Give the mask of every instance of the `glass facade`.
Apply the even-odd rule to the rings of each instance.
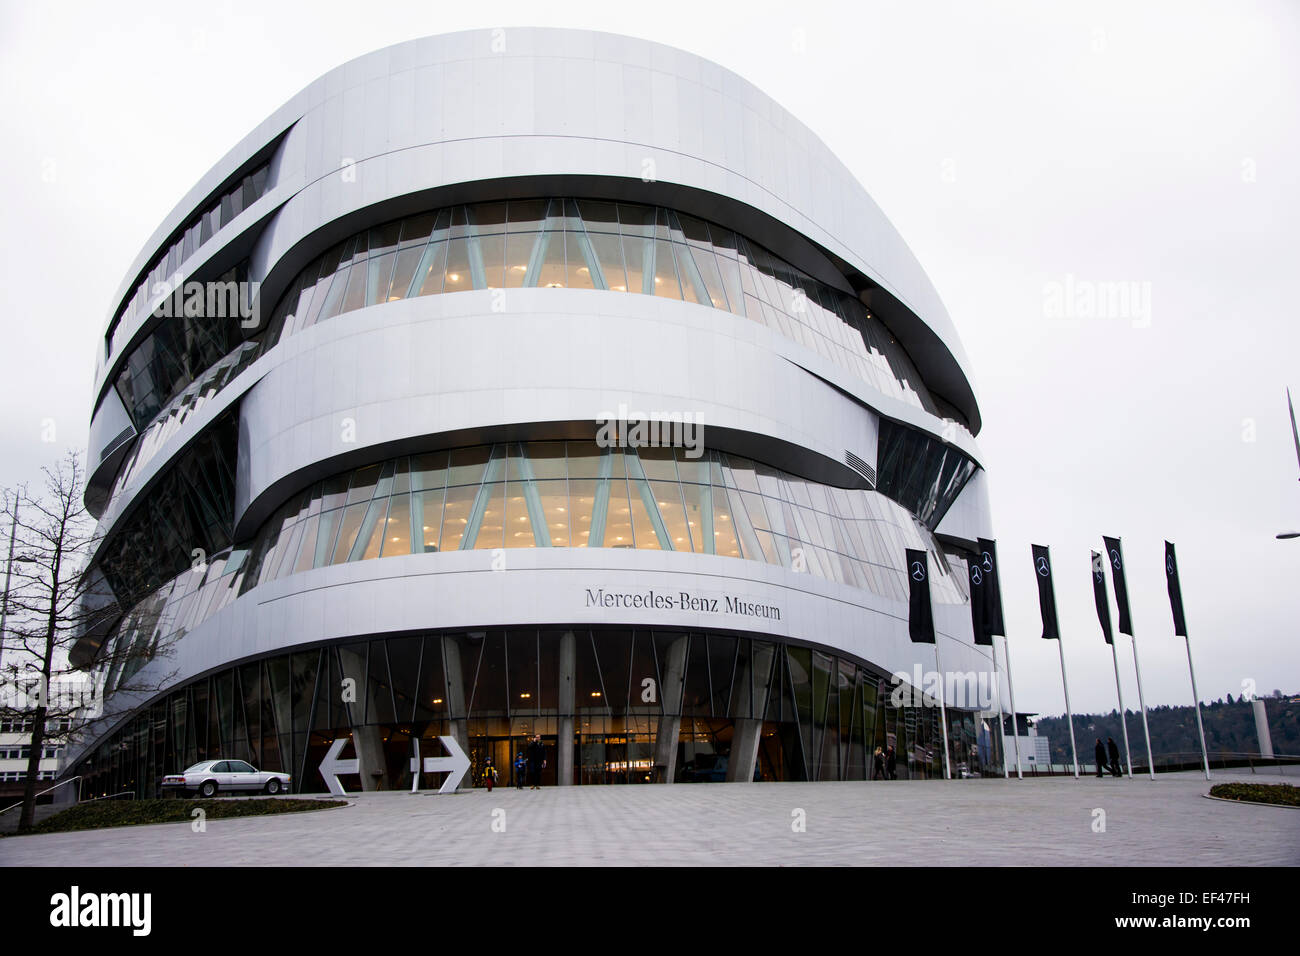
[[[324,480],[289,502],[265,524],[250,546],[249,571],[242,588],[330,564],[437,551],[532,547],[599,547],[679,551],[724,555],[780,565],[905,601],[904,548],[934,548],[933,541],[899,505],[870,491],[831,488],[741,457],[707,450],[696,460],[679,448],[600,448],[592,441],[506,443],[471,447],[389,460]],[[966,600],[965,579],[950,575],[942,552],[936,552],[936,600],[961,604]]]
[[[140,474],[170,438],[174,436],[189,419],[262,354],[261,341],[249,341],[241,345],[215,365],[188,387],[156,417],[138,437],[115,477],[105,510],[110,509],[115,498]]]
[[[641,293],[701,304],[747,317],[809,348],[891,396],[941,416],[954,411],[932,399],[906,353],[887,328],[855,298],[825,285],[732,230],[670,209],[626,203],[551,198],[454,206],[373,227],[341,242],[303,270],[272,313],[269,335],[273,340],[349,311],[388,301],[474,289],[559,287]]]
[[[520,628],[391,637],[324,646],[239,664],[179,687],[146,707],[79,765],[87,793],[156,793],[161,777],[204,759],[243,759],[262,769],[291,773],[295,792],[322,792],[327,788],[317,768],[334,740],[350,738],[342,757],[367,749],[373,778],[341,777],[348,789],[410,789],[413,742],[419,738],[423,756],[441,753],[436,736],[454,736],[472,760],[465,786],[478,786],[486,757],[501,771],[500,785],[510,785],[513,759],[533,734],[541,734],[548,752],[543,784],[556,784],[559,746],[572,748],[572,783],[706,782],[724,779],[735,733],[742,727],[761,732],[754,780],[870,780],[874,748],[896,747],[898,778],[942,776],[942,733],[937,705],[892,707],[890,678],[864,663],[817,649],[743,634],[636,629]],[[953,747],[974,774],[985,770],[979,749],[965,748],[963,728],[974,728],[975,714],[949,709]],[[338,690],[346,677],[355,680],[356,701],[342,701]],[[648,679],[659,690],[652,701],[642,691]],[[424,787],[438,786],[437,775],[425,775]]]
[[[231,546],[234,526],[235,469],[238,421],[233,410],[218,418],[160,477],[105,545],[98,563],[121,607],[129,607],[195,563],[197,552],[201,559],[220,553]]]
[[[146,336],[132,352],[115,379],[115,387],[137,431],[142,429],[179,397],[197,379],[242,350],[245,344],[239,316],[225,315],[182,315],[170,317]],[[242,283],[247,281],[247,263],[241,263],[215,281],[222,283]]]
[[[879,432],[877,470],[877,490],[902,505],[933,531],[976,468],[975,463],[959,450],[924,432],[881,418]]]
[[[167,282],[179,269],[181,265],[205,243],[266,193],[270,185],[270,162],[261,165],[242,177],[212,201],[207,209],[187,222],[178,235],[152,262],[134,293],[116,313],[107,334],[110,355],[114,353],[124,344],[118,333],[123,316],[141,312],[153,297],[153,290]]]

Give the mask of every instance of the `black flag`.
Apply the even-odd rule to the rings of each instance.
[[[1117,606],[1119,632],[1132,636],[1132,630],[1120,539],[1103,536],[1107,558],[1111,566]]]
[[[980,556],[971,556],[968,565],[972,625],[975,645],[992,646],[992,637],[986,630],[988,590]]]
[[[1173,543],[1165,541],[1165,566],[1167,577],[1167,584],[1176,635],[1186,637],[1187,633],[1174,547]]]
[[[909,609],[909,633],[913,643],[935,643],[935,635],[930,596],[928,572],[928,552],[921,550],[906,549],[906,569],[909,581],[910,594]]]
[[[1103,556],[1096,552],[1091,552],[1092,578],[1095,603],[1104,638],[1107,644],[1113,644],[1113,636],[1106,590]]]
[[[982,538],[978,540],[979,553],[978,560],[981,566],[984,578],[984,634],[1005,636],[1005,628],[1003,616],[999,574],[995,541]]]
[[[1043,639],[1059,640],[1060,638],[1049,551],[1047,546],[1031,545],[1034,565],[1038,586],[1040,608],[1043,624]]]

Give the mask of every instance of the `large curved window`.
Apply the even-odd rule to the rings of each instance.
[[[670,449],[601,449],[593,442],[500,443],[395,459],[324,480],[289,503],[263,527],[250,548],[250,570],[242,588],[312,568],[389,556],[457,550],[547,547],[597,547],[694,552],[744,558],[784,566],[903,601],[909,593],[902,573],[904,547],[931,548],[934,542],[899,505],[876,493],[823,486],[741,457],[709,451],[694,461]],[[964,583],[947,575],[943,556],[938,556],[937,600],[958,603],[965,601]]]
[[[927,391],[906,353],[886,327],[857,300],[816,280],[751,241],[721,226],[666,208],[623,203],[552,198],[456,206],[384,224],[352,236],[303,269],[272,313],[268,334],[270,342],[346,312],[387,301],[475,289],[559,287],[648,294],[710,306],[744,316],[806,346],[885,393],[937,415],[945,414]]]

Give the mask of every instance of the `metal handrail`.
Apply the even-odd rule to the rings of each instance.
[[[82,780],[81,774],[60,782],[49,788],[34,795],[34,799],[41,797],[71,782]],[[0,815],[22,806],[25,802],[25,800],[17,803],[0,811]],[[78,802],[80,802],[80,786],[78,789]]]
[[[136,796],[136,791],[126,790],[111,794],[102,796],[83,801],[79,801],[79,804],[84,803],[96,802],[102,800],[112,799],[120,796],[129,794],[133,797]]]

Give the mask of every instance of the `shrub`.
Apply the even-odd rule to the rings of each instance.
[[[193,809],[202,808],[207,820],[311,811],[345,806],[347,801],[280,798],[250,799],[179,800],[173,799],[111,800],[83,803],[48,818],[24,833],[35,834],[175,822],[191,822]]]
[[[1300,788],[1285,784],[1261,784],[1229,783],[1213,785],[1210,791],[1211,796],[1227,799],[1296,807],[1300,807]]]

